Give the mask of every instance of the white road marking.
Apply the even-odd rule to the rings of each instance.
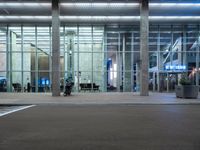
[[[18,111],[30,108],[36,106],[34,105],[30,105],[28,106],[20,106],[20,108],[18,108],[8,111],[4,113],[0,114],[0,117],[13,113]]]

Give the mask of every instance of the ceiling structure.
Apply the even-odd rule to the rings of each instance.
[[[140,15],[139,6],[140,8],[139,0],[102,0],[60,0],[60,18],[62,23],[120,23],[138,23],[140,19]],[[14,0],[16,1],[1,0],[0,5],[0,22],[5,23],[51,23],[51,0]],[[150,22],[158,22],[163,23],[170,22],[200,22],[200,0],[150,0],[149,9],[149,18]]]

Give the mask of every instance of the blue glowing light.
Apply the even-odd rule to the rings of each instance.
[[[50,83],[50,81],[48,80],[46,80],[46,85],[49,85]]]
[[[42,85],[45,85],[45,79],[42,79]]]
[[[165,70],[186,70],[186,66],[184,65],[166,65],[165,68]]]

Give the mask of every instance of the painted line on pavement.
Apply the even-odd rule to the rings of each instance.
[[[31,105],[27,106],[20,106],[20,108],[17,108],[13,110],[0,114],[0,117],[13,113],[19,111],[24,110],[35,106],[37,105]]]

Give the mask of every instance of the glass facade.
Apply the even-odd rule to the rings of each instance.
[[[61,69],[60,86],[61,90],[63,90],[66,78],[72,78],[74,82],[74,92],[136,92],[140,91],[140,40],[139,26],[108,25],[104,26],[94,25],[88,26],[76,25],[66,26],[60,26],[60,71]],[[52,31],[51,26],[0,25],[0,92],[51,92],[51,66],[52,52],[51,47],[52,43],[51,38]],[[181,74],[186,73],[192,78],[195,84],[199,85],[199,40],[200,26],[197,24],[182,25],[178,24],[172,25],[151,25],[149,33],[149,85],[149,89],[153,91],[174,91],[175,85],[177,84]]]
[[[190,24],[192,25],[164,25],[150,26],[149,48],[149,56],[150,62],[149,60],[150,82],[150,90],[165,91],[174,91],[175,87],[179,80],[182,74],[188,74],[188,75],[196,85],[199,85],[199,25]]]

